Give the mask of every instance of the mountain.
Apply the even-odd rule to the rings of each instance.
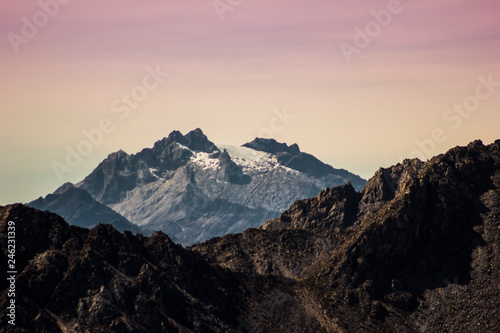
[[[83,189],[77,188],[70,183],[66,183],[53,193],[29,203],[31,207],[56,213],[74,225],[84,227],[92,227],[100,223],[105,223],[113,225],[118,231],[131,231],[135,233],[149,233],[129,221],[125,218],[108,207],[94,200],[90,194]]]
[[[361,181],[358,177],[353,177],[353,175],[347,171],[342,169],[335,169],[329,165],[323,163],[313,156],[309,154],[301,152],[297,144],[289,146],[284,143],[279,143],[272,139],[265,139],[257,138],[253,141],[242,146],[256,150],[266,152],[274,156],[280,165],[291,168],[300,172],[317,178],[326,177],[330,175],[334,175],[348,179],[353,182],[358,190],[359,190],[363,187],[365,182]]]
[[[319,325],[321,329],[303,329],[304,332],[322,331],[327,332],[491,332],[500,330],[500,151],[500,139],[486,147],[478,140],[465,147],[456,148],[425,163],[415,159],[386,169],[380,168],[359,194],[349,184],[324,190],[317,197],[296,202],[278,218],[269,221],[261,228],[213,239],[190,248],[212,264],[243,274],[271,277],[285,281],[281,288],[252,285],[253,290],[263,289],[262,298],[249,300],[251,309],[246,318],[247,322],[255,323],[255,332],[285,332],[299,325]]]
[[[247,228],[260,226],[269,219],[276,217],[296,200],[314,196],[326,187],[340,185],[349,182],[359,191],[366,183],[363,179],[344,170],[334,168],[323,163],[311,155],[302,153],[296,144],[289,146],[271,139],[257,139],[240,147],[224,144],[213,144],[199,128],[184,135],[177,131],[172,132],[169,136],[157,142],[153,146],[133,155],[121,151],[111,154],[89,175],[73,187],[87,192],[95,201],[110,208],[140,228],[165,231],[176,243],[191,244],[213,237],[242,231]],[[73,216],[52,209],[66,217],[71,224],[83,225],[73,220]],[[32,206],[50,210],[51,207],[33,201]],[[62,196],[66,195],[63,188],[55,192]]]
[[[325,189],[316,197],[297,201],[278,217],[269,221],[260,228],[212,239],[187,248],[177,245],[160,231],[149,237],[118,232],[110,226],[100,225],[91,230],[68,225],[57,215],[18,205],[0,207],[0,235],[5,238],[9,221],[15,221],[18,246],[16,291],[17,331],[42,332],[83,331],[104,332],[332,332],[497,332],[500,328],[500,145],[498,140],[487,147],[477,140],[466,147],[457,147],[426,162],[411,160],[377,171],[361,192],[356,192],[351,184]],[[7,332],[16,331],[6,323],[9,283],[4,278],[0,283],[0,326]],[[7,271],[6,242],[1,242],[0,270]]]
[[[147,238],[141,235],[135,236],[130,232],[121,233],[108,224],[99,224],[91,230],[69,225],[58,215],[19,205],[0,207],[0,230],[2,237],[6,236],[10,221],[15,222],[16,244],[15,263],[18,274],[15,280],[15,297],[8,296],[12,284],[4,278],[0,280],[0,305],[0,332],[185,332],[227,332],[238,325],[237,319],[239,306],[234,290],[238,289],[221,269],[211,267],[196,254],[189,252],[172,242],[165,234],[158,232]],[[15,326],[10,325],[6,311],[11,299],[15,299]],[[6,242],[2,242],[0,269],[4,272],[8,271]]]

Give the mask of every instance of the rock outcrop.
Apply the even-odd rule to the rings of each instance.
[[[238,289],[222,270],[208,265],[199,255],[189,252],[172,242],[164,233],[157,232],[150,237],[136,236],[129,232],[121,233],[109,225],[101,224],[90,230],[69,225],[57,215],[20,205],[14,205],[0,208],[0,235],[4,238],[7,233],[7,221],[14,221],[16,232],[16,266],[18,273],[16,280],[16,326],[8,325],[6,315],[8,282],[5,278],[0,281],[0,303],[1,307],[0,326],[2,332],[184,332],[229,331],[238,325],[239,305],[235,296]],[[6,252],[2,251],[0,269],[6,273]],[[2,249],[6,242],[2,238]]]
[[[91,230],[70,226],[56,215],[17,205],[0,208],[0,234],[3,238],[0,270],[6,271],[5,239],[7,220],[16,221],[18,275],[16,281],[17,327],[7,326],[5,314],[8,286],[6,280],[0,281],[0,327],[7,332],[147,332],[386,332],[496,332],[500,329],[500,140],[485,147],[479,140],[464,147],[458,147],[425,163],[411,159],[390,168],[379,170],[361,193],[355,192],[350,184],[325,190],[315,198],[298,201],[278,218],[270,221],[264,227],[212,239],[186,249],[173,243],[164,233],[156,233],[150,237],[121,233],[106,225],[100,225]]]
[[[53,193],[48,195],[44,198],[41,197],[33,202],[29,203],[31,207],[56,213],[61,216],[67,221],[71,221],[73,225],[84,227],[92,227],[100,223],[105,223],[113,225],[118,231],[131,231],[134,233],[148,233],[148,231],[137,226],[129,221],[125,218],[108,207],[96,201],[88,192],[83,189],[74,187],[72,183],[66,183]]]
[[[486,147],[479,140],[464,147],[458,147],[425,163],[411,159],[388,169],[380,169],[359,195],[348,185],[324,190],[317,198],[298,201],[278,218],[268,222],[259,230],[248,230],[243,233],[210,240],[192,248],[210,262],[233,271],[271,277],[283,283],[270,289],[263,286],[269,296],[250,300],[252,310],[247,317],[256,332],[286,332],[279,325],[299,324],[301,320],[309,323],[302,332],[392,332],[396,331],[419,332],[492,332],[500,329],[500,192],[500,140]],[[278,311],[278,298],[291,307]],[[287,319],[269,319],[269,314],[277,312]]]

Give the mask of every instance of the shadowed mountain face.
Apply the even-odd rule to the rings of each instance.
[[[269,221],[260,229],[210,240],[192,248],[210,262],[234,271],[286,280],[293,292],[283,293],[271,288],[263,299],[250,300],[252,311],[248,315],[248,321],[256,324],[255,331],[287,332],[277,326],[291,327],[300,323],[295,316],[305,316],[326,332],[346,331],[471,332],[482,326],[481,331],[497,331],[500,325],[500,173],[500,140],[486,148],[479,140],[463,148],[456,148],[425,163],[411,159],[387,169],[380,169],[359,195],[350,185],[327,189],[314,198],[296,202],[278,218]],[[288,312],[286,318],[267,321],[269,317],[277,318]]]
[[[9,302],[7,295],[8,282],[5,278],[0,281],[0,298],[1,310],[0,327],[2,332],[165,332],[192,331],[201,332],[228,331],[237,326],[238,306],[234,291],[239,290],[221,269],[211,267],[196,254],[187,251],[172,242],[165,234],[158,232],[150,237],[134,236],[129,232],[122,234],[109,225],[101,224],[90,230],[69,225],[57,215],[20,205],[0,207],[0,232],[2,236],[7,235],[7,221],[15,221],[17,247],[16,260],[17,275],[16,282],[16,326],[7,325],[8,318],[4,312]],[[2,241],[2,260],[0,267],[3,272],[7,271],[6,252]]]
[[[95,209],[89,209],[89,194],[97,203],[108,207],[143,230],[160,230],[168,234],[176,243],[191,244],[217,236],[243,231],[247,228],[260,226],[269,219],[276,217],[296,200],[315,196],[326,187],[340,185],[350,181],[358,191],[367,183],[363,179],[344,170],[335,169],[319,161],[311,155],[301,153],[297,145],[288,146],[273,140],[257,139],[243,147],[212,143],[199,128],[183,136],[179,131],[172,132],[168,137],[156,142],[152,148],[147,148],[134,155],[129,155],[122,151],[111,154],[84,180],[73,187],[64,185],[51,196],[29,203],[34,207],[61,214],[73,225],[86,225],[81,220],[81,215],[99,222],[101,215],[90,216]],[[78,190],[83,203],[77,203],[75,192]],[[80,206],[86,212],[79,212]],[[65,205],[72,208],[69,212]]]
[[[30,206],[37,209],[50,211],[58,214],[74,225],[84,227],[92,227],[100,223],[107,223],[113,225],[118,231],[131,231],[135,233],[148,233],[129,221],[105,205],[101,204],[91,197],[89,193],[83,189],[75,188],[72,184],[67,183],[51,194],[44,198],[40,198],[30,203]]]
[[[402,164],[379,170],[359,194],[349,184],[324,190],[317,197],[298,201],[278,217],[269,221],[261,228],[213,239],[186,249],[174,244],[161,232],[149,237],[122,234],[103,224],[90,230],[69,226],[56,215],[17,205],[0,208],[0,235],[6,235],[7,220],[16,221],[18,243],[18,329],[33,332],[89,331],[98,332],[188,331],[282,332],[495,332],[500,330],[500,172],[500,140],[487,147],[477,140],[466,147],[456,148],[425,163],[415,160],[405,160]],[[7,299],[7,283],[0,280],[0,311],[5,311]],[[6,327],[6,316],[1,314],[0,327]],[[1,265],[5,265],[7,258],[1,258]]]

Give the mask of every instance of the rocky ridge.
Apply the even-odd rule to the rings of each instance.
[[[415,160],[407,160],[393,167],[379,170],[359,195],[348,185],[325,190],[315,198],[298,201],[278,218],[269,221],[259,230],[249,230],[240,234],[213,239],[191,248],[210,262],[232,270],[285,279],[294,291],[287,294],[286,302],[292,302],[310,316],[309,320],[319,323],[323,332],[392,332],[397,331],[420,332],[459,332],[494,331],[499,329],[500,282],[500,140],[486,147],[478,140],[465,147],[458,147],[425,163]],[[277,320],[268,326],[262,324],[269,313],[277,310],[276,298],[263,296],[270,305],[262,307],[262,301],[251,300],[255,307],[248,320],[259,323],[257,331],[282,332],[287,331],[274,328],[290,320]],[[282,311],[297,311],[293,308]]]
[[[15,205],[0,208],[0,234],[5,238],[8,221],[15,221],[17,243],[16,266],[19,273],[16,280],[16,326],[9,325],[4,312],[7,306],[7,280],[0,281],[0,300],[1,308],[0,327],[2,332],[176,332],[228,331],[237,325],[238,305],[234,290],[239,290],[222,270],[210,266],[197,255],[173,243],[165,234],[158,232],[147,238],[140,235],[136,236],[129,232],[121,233],[109,225],[100,224],[91,230],[69,225],[57,215],[20,205]],[[6,254],[3,247],[0,269],[6,272]]]
[[[135,233],[140,233],[151,234],[148,230],[139,227],[132,223],[122,216],[108,207],[96,201],[88,192],[83,189],[74,187],[72,183],[66,183],[53,193],[48,195],[44,198],[41,197],[29,204],[31,207],[56,213],[61,216],[67,221],[71,221],[73,225],[84,227],[91,228],[100,223],[105,223],[113,225],[118,231],[131,231]]]
[[[0,234],[4,235],[6,220],[16,220],[23,239],[32,240],[38,235],[38,242],[24,242],[19,252],[19,318],[29,332],[57,332],[72,329],[119,332],[169,331],[304,332],[494,332],[500,329],[500,139],[486,147],[478,140],[465,147],[457,147],[424,163],[417,160],[407,160],[395,166],[379,170],[359,194],[349,184],[324,190],[317,197],[298,201],[286,211],[260,228],[212,239],[186,249],[174,244],[162,232],[146,237],[117,232],[109,226],[99,225],[91,231],[69,226],[57,216],[20,206],[10,206],[0,209]],[[6,281],[1,281],[0,304],[3,310],[6,300]]]

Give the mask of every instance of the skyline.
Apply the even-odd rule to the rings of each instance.
[[[178,129],[184,134],[199,126],[211,141],[240,145],[262,134],[288,144],[297,143],[302,150],[337,168],[342,168],[368,179],[380,167],[387,167],[418,153],[423,160],[479,138],[486,144],[500,138],[500,23],[497,18],[500,11],[500,3],[492,0],[476,1],[373,1],[369,3],[353,3],[343,0],[332,2],[272,1],[156,2],[109,1],[96,7],[93,2],[44,0],[27,3],[8,1],[1,10],[0,38],[0,100],[3,120],[0,124],[0,204],[30,201],[52,192],[65,182],[78,182],[91,172],[107,155],[121,149],[130,154],[136,153]],[[71,172],[58,177],[53,163],[64,163],[68,147],[75,149],[98,128],[103,134],[101,140],[97,134],[89,152]]]

